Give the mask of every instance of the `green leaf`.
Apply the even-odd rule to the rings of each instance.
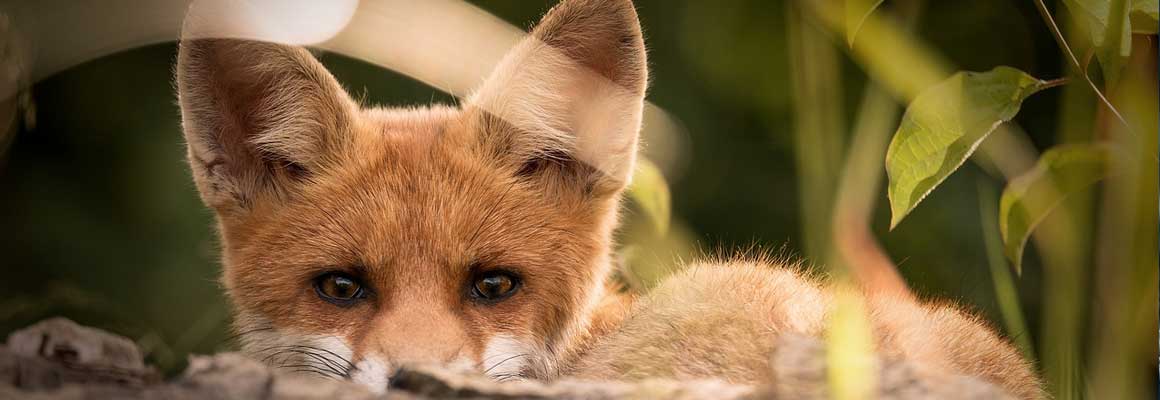
[[[1129,14],[1128,0],[1063,0],[1064,3],[1083,29],[1087,31],[1096,49],[1096,54],[1107,83],[1112,84],[1118,80],[1119,73],[1130,53],[1131,45],[1131,25],[1128,20]],[[1141,7],[1148,6],[1141,3]]]
[[[1078,144],[1056,146],[1042,155],[1034,168],[1010,182],[1005,189],[1000,200],[999,227],[1006,255],[1013,263],[1016,270],[1021,272],[1021,260],[1026,242],[1030,234],[1043,219],[1070,194],[1081,190],[1101,180],[1107,175],[1108,147],[1101,145]]]
[[[1160,23],[1157,22],[1160,20],[1160,0],[1131,0],[1130,16],[1131,32],[1141,34],[1157,34],[1160,30]]]
[[[1053,84],[1036,79],[1014,68],[1001,66],[984,73],[960,72],[920,93],[908,107],[887,151],[886,166],[889,181],[888,195],[892,213],[891,230],[895,227],[908,213],[972,154],[980,142],[984,139],[1000,124],[1012,118],[1018,111],[1023,100],[1032,94]]]
[[[639,158],[632,179],[632,183],[628,189],[628,194],[650,219],[658,234],[665,234],[669,228],[671,213],[671,196],[667,183],[658,167],[650,161],[644,158]]]
[[[846,34],[848,45],[852,47],[857,34],[868,17],[884,0],[846,0],[845,5]]]

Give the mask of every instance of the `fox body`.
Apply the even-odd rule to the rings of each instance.
[[[532,33],[511,51],[479,89],[458,107],[391,109],[360,106],[305,49],[278,44],[230,39],[185,39],[180,46],[176,76],[192,174],[204,202],[216,211],[223,251],[223,281],[235,309],[235,321],[244,350],[275,365],[351,379],[381,391],[400,366],[412,363],[438,363],[474,369],[497,379],[700,377],[754,383],[768,379],[774,340],[783,333],[822,337],[831,303],[830,289],[776,262],[757,260],[697,262],[640,297],[613,290],[608,283],[620,198],[634,164],[647,77],[645,48],[634,8],[628,0],[566,0],[548,12]],[[1035,375],[1013,348],[975,318],[950,307],[921,304],[909,298],[867,296],[879,354],[915,360],[938,371],[981,377],[1027,399],[1039,395]]]

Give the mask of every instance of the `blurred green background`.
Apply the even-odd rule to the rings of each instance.
[[[49,316],[60,315],[125,334],[145,345],[154,361],[167,368],[179,367],[187,352],[206,353],[229,348],[227,303],[217,282],[219,267],[212,214],[201,204],[188,174],[172,80],[175,45],[170,43],[131,50],[88,62],[36,83],[31,92],[36,117],[21,126],[0,165],[0,249],[4,277],[0,282],[0,334]],[[648,46],[652,85],[648,99],[676,119],[687,136],[688,148],[678,167],[667,171],[673,197],[673,214],[691,233],[697,247],[710,251],[755,245],[797,257],[804,256],[799,189],[822,183],[802,180],[794,160],[794,115],[785,5],[780,1],[637,0]],[[896,229],[888,233],[889,212],[882,189],[871,227],[914,290],[924,297],[946,299],[968,305],[995,322],[1000,320],[980,227],[978,181],[1002,185],[970,162],[935,191]],[[961,69],[981,71],[1008,64],[1041,78],[1061,77],[1062,55],[1031,2],[1003,0],[926,1],[913,31]],[[338,55],[324,54],[321,59],[350,91],[376,105],[416,105],[452,101],[450,96],[398,74]],[[1060,90],[1044,92],[1029,99],[1016,119],[1040,151],[1055,142]],[[841,119],[853,121],[867,77],[860,67],[839,51],[843,98],[831,108]],[[1016,286],[1028,321],[1040,321],[1042,272],[1035,251],[1031,249]],[[478,1],[480,7],[516,25],[527,28],[552,4],[547,1]],[[1036,322],[1029,332],[1008,332],[1035,340],[1045,334]],[[629,225],[640,224],[640,212],[628,212]],[[834,48],[844,45],[841,37],[833,37]]]

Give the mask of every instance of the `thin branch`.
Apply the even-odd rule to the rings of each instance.
[[[1067,77],[1061,77],[1063,78],[1052,79],[1054,80],[1043,81],[1044,85],[1041,90],[1043,90],[1060,86],[1067,84],[1071,80]]]
[[[1039,12],[1044,19],[1058,44],[1065,52],[1075,67],[1083,76],[1085,80],[1102,102],[1110,111],[1125,127],[1134,137],[1135,134],[1130,125],[1126,120],[1098,88],[1088,75],[1085,66],[1081,64],[1079,60],[1070,47],[1043,0],[1034,0]]]

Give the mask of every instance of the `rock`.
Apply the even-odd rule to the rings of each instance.
[[[413,366],[400,371],[385,394],[377,395],[351,382],[283,372],[236,353],[192,357],[188,369],[181,375],[167,382],[160,381],[155,370],[144,365],[137,347],[127,339],[98,330],[81,326],[64,319],[51,319],[12,334],[6,347],[0,346],[0,399],[62,400],[104,398],[135,400],[174,399],[262,399],[413,400],[436,399],[576,399],[595,400],[659,398],[690,400],[713,399],[823,399],[828,397],[824,343],[814,338],[793,336],[782,337],[772,356],[774,374],[769,384],[756,386],[732,384],[717,380],[649,380],[638,382],[583,381],[566,379],[548,383],[529,381],[499,383],[482,376],[450,370],[436,366]],[[884,400],[925,399],[992,399],[1009,397],[995,386],[973,378],[935,373],[909,362],[889,359],[879,361],[878,398]]]
[[[183,375],[169,384],[157,387],[138,398],[177,399],[312,399],[354,400],[369,400],[378,397],[359,385],[346,381],[328,380],[307,375],[282,373],[271,369],[265,365],[237,353],[223,353],[212,356],[196,356],[191,358],[189,367]]]
[[[135,344],[129,339],[92,328],[81,326],[68,319],[58,317],[45,320],[24,329],[11,333],[7,339],[7,348],[14,353],[30,357],[37,356],[70,364],[130,370],[144,370],[143,358]]]
[[[530,381],[499,383],[482,376],[461,374],[432,366],[406,368],[399,372],[391,385],[393,390],[417,395],[424,398],[453,399],[584,399],[590,400],[652,398],[677,399],[740,399],[753,397],[758,391],[751,386],[731,384],[717,380],[696,380],[686,381],[664,380],[649,380],[638,382],[603,382],[572,380],[564,380],[548,383]]]
[[[191,357],[189,365],[183,376],[177,381],[183,389],[188,389],[212,398],[235,399],[267,399],[275,378],[273,372],[262,364],[235,353],[226,353],[214,356],[197,356]]]
[[[128,339],[99,330],[81,326],[64,318],[53,318],[12,333],[7,340],[6,346],[0,348],[0,383],[27,389],[49,389],[72,383],[89,384],[108,384],[130,387],[139,387],[160,381],[160,375],[154,368],[146,366],[136,345]]]

